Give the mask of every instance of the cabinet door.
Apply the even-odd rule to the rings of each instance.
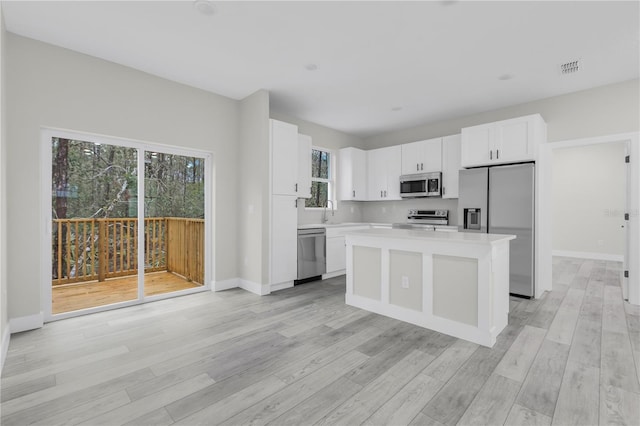
[[[462,167],[469,167],[489,164],[492,160],[493,141],[495,132],[493,122],[492,124],[469,127],[462,129],[461,138],[461,161]]]
[[[428,140],[422,142],[423,146],[423,157],[421,158],[420,171],[421,173],[434,172],[441,172],[443,167],[442,158],[442,137]]]
[[[366,200],[367,195],[366,191],[367,183],[367,157],[365,151],[355,148],[350,147],[339,150],[338,166],[339,200]]]
[[[461,134],[444,137],[442,141],[442,154],[443,182],[442,184],[443,198],[458,198],[459,180],[459,171],[461,167]]]
[[[272,193],[282,195],[297,195],[297,184],[298,172],[297,168],[298,160],[298,131],[297,126],[286,123],[276,120],[271,120],[271,127],[270,131],[271,141],[271,163],[272,185]]]
[[[278,284],[295,280],[297,276],[297,217],[296,196],[292,196],[272,195],[271,223],[271,284]]]
[[[523,117],[514,119],[501,121],[496,123],[496,140],[494,154],[494,158],[495,162],[504,163],[535,160],[534,139],[534,121],[529,117]]]
[[[346,256],[345,237],[340,237],[326,238],[326,272],[330,273],[346,269]]]
[[[311,198],[311,159],[312,139],[310,136],[299,134],[298,137],[298,181],[297,179],[298,187],[297,186],[298,191],[297,196],[300,198]]]
[[[367,162],[368,178],[367,182],[368,194],[368,200],[380,200],[384,199],[384,193],[387,189],[387,172],[385,162],[384,152],[383,149],[376,149],[365,152],[367,153]]]
[[[393,146],[391,147],[382,149],[382,155],[385,160],[387,182],[386,187],[386,191],[383,198],[385,200],[400,200],[400,185],[399,180],[401,173],[401,146]]]
[[[420,163],[424,156],[424,146],[421,140],[418,142],[414,142],[401,145],[401,170],[402,174],[413,174],[420,173]]]

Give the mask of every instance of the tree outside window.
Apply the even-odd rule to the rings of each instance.
[[[330,152],[314,148],[311,152],[311,158],[312,172],[311,197],[305,200],[305,207],[310,208],[323,208],[327,207],[327,200],[331,200],[333,191],[331,178],[332,174],[332,157]]]

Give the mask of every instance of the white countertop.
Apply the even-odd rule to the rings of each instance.
[[[508,241],[516,238],[515,235],[492,234],[480,233],[456,232],[431,231],[402,229],[393,229],[376,228],[372,229],[360,230],[351,232],[346,236],[363,236],[370,237],[423,240],[428,241],[434,241],[485,244],[493,244]]]
[[[299,229],[326,228],[348,227],[359,226],[366,226],[364,227],[379,225],[379,226],[386,225],[391,226],[391,224],[383,224],[363,222],[348,222],[344,223],[333,223],[311,224],[301,224],[296,227]]]

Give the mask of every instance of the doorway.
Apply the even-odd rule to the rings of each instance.
[[[90,135],[56,131],[44,131],[44,139],[48,173],[47,194],[49,239],[44,297],[45,320],[53,320],[176,296],[209,289],[210,260],[209,215],[211,154],[182,149]]]

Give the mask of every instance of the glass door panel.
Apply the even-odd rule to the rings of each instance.
[[[52,138],[52,255],[51,259],[52,291],[52,315],[137,299],[138,295],[137,234],[138,230],[137,209],[137,150],[133,148],[62,138]]]
[[[144,227],[145,261],[144,296],[150,296],[197,288],[204,285],[205,256],[205,159],[201,158],[167,153],[146,151],[144,155],[145,172],[144,177],[145,198]]]

